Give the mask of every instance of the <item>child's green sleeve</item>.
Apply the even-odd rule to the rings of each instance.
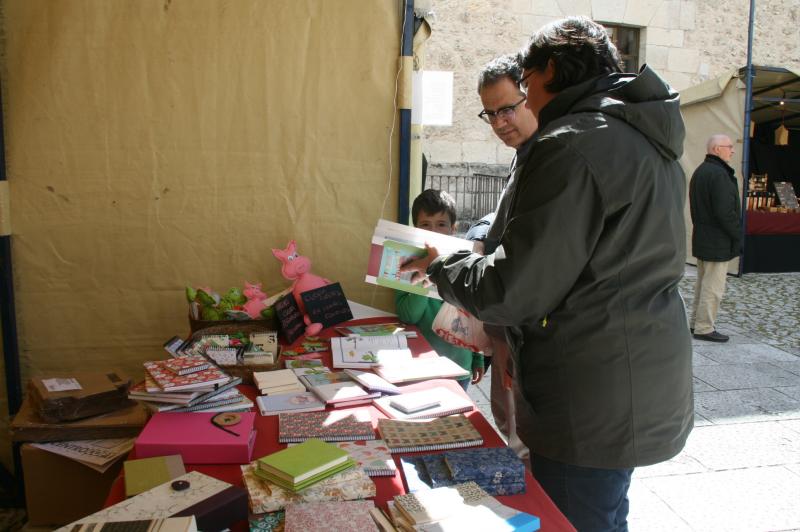
[[[403,291],[395,291],[396,311],[400,320],[406,323],[413,324],[418,324],[423,317],[427,306],[427,297]]]
[[[484,357],[481,353],[473,352],[472,355],[472,370],[479,369],[484,369]]]

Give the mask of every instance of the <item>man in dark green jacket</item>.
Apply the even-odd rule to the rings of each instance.
[[[512,349],[518,382],[534,417],[533,426],[519,434],[530,449],[534,476],[577,530],[627,530],[628,492],[633,468],[666,460],[680,453],[693,426],[691,342],[683,302],[678,291],[685,261],[685,227],[683,216],[686,180],[678,162],[683,147],[684,133],[678,94],[645,65],[638,75],[620,73],[619,58],[603,27],[583,17],[572,17],[549,24],[537,32],[520,55],[524,73],[521,88],[527,92],[526,103],[540,122],[530,154],[513,189],[510,210],[505,218],[501,244],[494,254],[485,257],[465,252],[440,257],[433,247],[427,257],[405,266],[406,271],[426,272],[445,300],[462,307],[485,322],[504,325]]]
[[[707,143],[707,154],[703,163],[695,170],[689,185],[689,195],[691,218],[693,223],[692,240],[692,255],[697,258],[697,274],[691,323],[695,339],[726,343],[729,337],[716,331],[715,326],[716,315],[724,292],[729,261],[740,254],[741,231],[739,191],[733,168],[728,165],[734,153],[733,143],[727,135],[718,134],[710,137]]]

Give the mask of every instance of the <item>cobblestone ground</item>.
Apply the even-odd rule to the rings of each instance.
[[[783,273],[781,274],[745,274],[741,278],[729,276],[717,321],[718,328],[737,330],[746,334],[750,337],[800,356],[800,273]],[[680,286],[681,292],[689,306],[694,297],[695,269],[690,267]]]

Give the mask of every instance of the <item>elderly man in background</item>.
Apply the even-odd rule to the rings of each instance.
[[[692,175],[689,188],[690,211],[693,224],[692,239],[692,255],[697,258],[697,271],[691,325],[694,338],[714,342],[727,342],[729,337],[716,331],[715,322],[720,303],[724,294],[729,261],[740,255],[741,239],[741,220],[739,188],[733,169],[729,164],[734,152],[734,144],[727,135],[717,134],[710,137],[707,143],[707,154],[704,160]]]

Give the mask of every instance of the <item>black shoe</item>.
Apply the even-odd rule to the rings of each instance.
[[[706,334],[692,334],[695,339],[714,342],[723,343],[729,341],[729,336],[720,333],[715,330],[710,333]]]
[[[690,328],[690,333],[693,334],[694,334],[694,328]]]

